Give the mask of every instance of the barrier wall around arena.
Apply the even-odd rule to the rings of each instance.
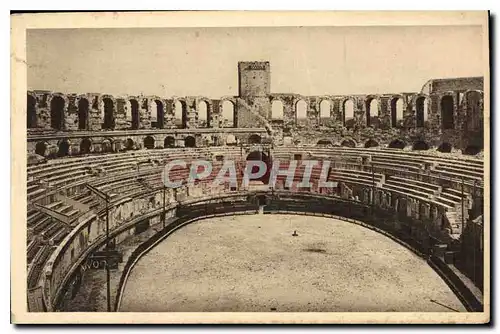
[[[185,223],[216,215],[229,215],[256,210],[259,203],[265,202],[264,213],[311,214],[342,219],[358,223],[381,232],[423,256],[427,257],[432,255],[431,259],[441,274],[469,311],[478,311],[483,297],[466,290],[470,285],[463,283],[461,277],[457,276],[453,270],[446,270],[445,256],[446,246],[429,234],[422,222],[402,215],[396,215],[385,210],[362,203],[338,198],[304,193],[300,194],[283,191],[278,192],[242,192],[218,196],[210,196],[187,201],[166,208],[169,224],[157,235],[138,248],[127,262],[126,268],[129,272],[142,253],[150,249],[152,244],[158,242],[174,229]],[[103,235],[89,234],[88,231],[96,231],[96,222],[92,220],[83,223],[69,235],[48,261],[42,283],[44,290],[44,301],[48,311],[57,310],[64,291],[72,276],[89,254],[103,246],[105,242]],[[118,242],[133,234],[135,226],[145,220],[149,220],[149,226],[159,226],[161,210],[157,208],[143,213],[114,226],[110,235]],[[123,278],[118,289],[120,292],[127,279]],[[87,238],[87,243],[79,243]],[[125,270],[122,275],[128,275]]]

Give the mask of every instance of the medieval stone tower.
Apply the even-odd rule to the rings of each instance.
[[[270,89],[270,63],[267,61],[262,62],[256,61],[251,62],[238,62],[239,96],[237,105],[236,120],[235,126],[240,127],[247,127],[264,126],[263,118],[269,118],[271,107],[269,99]]]
[[[270,65],[268,61],[263,62],[238,62],[239,86],[239,96],[243,98],[246,97],[263,97],[270,94]]]

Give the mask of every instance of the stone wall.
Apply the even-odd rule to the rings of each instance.
[[[422,93],[304,96],[297,94],[270,94],[270,62],[239,62],[240,97],[231,96],[214,99],[201,96],[174,97],[168,98],[157,96],[123,96],[117,97],[106,94],[67,94],[45,91],[28,91],[27,96],[28,141],[38,135],[74,133],[90,130],[96,138],[104,131],[168,129],[265,128],[276,144],[288,141],[300,143],[314,144],[321,140],[339,144],[346,138],[352,139],[360,146],[370,140],[386,147],[396,140],[412,145],[417,142],[425,142],[428,147],[438,147],[445,143],[457,151],[481,150],[483,146],[484,107],[483,78],[465,78],[430,80],[424,87],[428,94]],[[211,130],[195,139],[198,146],[213,136],[221,137],[221,133],[210,135]],[[155,143],[159,142],[161,138],[155,138]],[[273,108],[276,103],[282,107]]]

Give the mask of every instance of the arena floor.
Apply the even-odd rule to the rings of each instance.
[[[445,312],[454,310],[465,311],[464,307],[446,284],[424,261],[409,250],[381,234],[351,223],[327,218],[286,215],[251,215],[216,218],[200,221],[179,229],[141,259],[132,271],[125,288],[120,311],[148,312],[177,311],[189,312],[204,311],[283,311],[330,311],[335,312],[364,311]],[[295,229],[299,233],[297,237],[291,236]]]

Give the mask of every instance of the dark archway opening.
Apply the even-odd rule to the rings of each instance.
[[[406,146],[405,142],[402,141],[398,139],[394,140],[388,145],[388,148],[404,149]]]
[[[444,142],[446,143],[442,143],[437,149],[437,151],[445,153],[450,153],[452,149],[452,145],[448,143]]]
[[[375,141],[371,139],[367,141],[364,146],[366,148],[377,147],[379,146],[378,142]]]
[[[110,140],[107,139],[103,141],[101,145],[102,149],[102,152],[105,153],[113,152],[113,149],[112,144]]]
[[[88,138],[86,138],[82,140],[80,144],[80,154],[89,154],[91,150],[92,143],[91,142]]]
[[[444,96],[441,101],[441,115],[442,129],[454,129],[454,106],[453,97],[451,96]]]
[[[341,142],[341,146],[347,147],[354,148],[356,147],[356,143],[352,140],[350,139],[346,139]]]
[[[161,129],[164,127],[164,104],[159,100],[155,100],[156,106],[157,117],[156,124],[153,124],[153,128],[154,127]]]
[[[52,128],[58,130],[63,130],[64,126],[64,114],[65,102],[63,98],[58,96],[54,96],[51,101],[50,105],[51,125]]]
[[[415,150],[428,150],[429,148],[428,144],[423,141],[418,141],[414,143],[412,149]]]
[[[378,127],[380,122],[379,119],[379,114],[378,110],[379,108],[379,104],[378,99],[374,98],[370,98],[366,100],[365,109],[366,107],[366,126],[368,127],[372,126],[373,127]]]
[[[47,147],[46,143],[44,142],[38,142],[35,147],[35,153],[41,156],[45,156],[46,151]]]
[[[464,154],[467,155],[475,155],[481,152],[481,148],[477,146],[469,146],[464,150]]]
[[[27,127],[29,128],[33,128],[37,126],[36,104],[36,100],[33,96],[29,95],[27,95]]]
[[[353,128],[355,124],[354,111],[354,102],[351,100],[347,100],[344,102],[343,109],[343,116],[342,114],[343,121],[343,125],[348,129],[349,129]]]
[[[57,156],[59,157],[63,157],[69,155],[69,150],[70,146],[68,141],[66,140],[64,140],[60,142],[58,146],[58,151]]]
[[[316,146],[333,146],[333,143],[329,140],[322,139],[317,142]]]
[[[425,97],[418,97],[416,101],[416,126],[419,127],[424,127],[425,123]]]
[[[260,144],[261,142],[261,136],[257,135],[258,134],[255,134],[251,135],[248,139],[248,143],[251,144]]]
[[[252,151],[247,155],[246,160],[247,161],[262,161],[266,164],[267,168],[266,169],[266,173],[261,177],[257,179],[253,179],[253,181],[260,181],[264,183],[264,184],[268,184],[269,182],[272,165],[271,160],[269,156],[263,152],[259,151]],[[254,166],[253,165],[251,173],[256,173],[260,170],[258,166]]]
[[[182,110],[182,118],[181,120],[182,128],[187,128],[188,120],[188,109],[185,101],[180,101]]]
[[[86,98],[81,98],[78,102],[78,129],[81,130],[87,130],[88,128],[88,122],[89,106],[89,102]]]
[[[391,100],[391,127],[397,127],[397,106],[399,98],[395,98]]]
[[[189,136],[184,139],[185,147],[193,148],[196,147],[196,141],[194,137],[190,136]]]
[[[175,146],[175,138],[171,136],[167,136],[164,140],[164,148],[174,148]]]
[[[109,98],[105,98],[103,99],[104,107],[104,121],[102,127],[104,129],[110,129],[110,130],[114,129],[115,124],[114,115],[114,105],[113,101]]]
[[[139,129],[140,120],[139,115],[139,105],[137,100],[133,99],[131,101],[130,99],[131,113],[131,128],[134,129]]]
[[[149,136],[146,136],[144,140],[144,147],[147,149],[154,149],[155,145],[155,141],[153,137]]]
[[[133,140],[129,138],[129,139],[126,140],[126,144],[125,146],[126,150],[133,150],[134,148],[134,144],[135,144]]]
[[[473,91],[466,93],[466,129],[470,131],[476,131],[482,129],[481,119],[482,111],[481,104],[482,106],[482,94],[476,91]]]

